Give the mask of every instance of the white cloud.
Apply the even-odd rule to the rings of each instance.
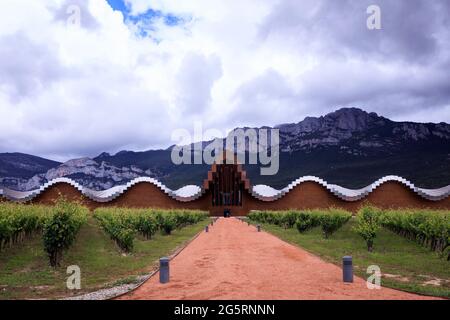
[[[151,9],[186,19],[178,26],[168,26],[161,17],[151,20],[151,38],[138,36],[135,24],[124,23],[123,15],[101,0],[48,0],[44,1],[4,0],[0,13],[0,152],[17,151],[60,158],[84,155],[92,156],[104,151],[114,152],[123,149],[144,149],[170,146],[171,131],[176,128],[192,129],[194,121],[202,120],[205,128],[213,127],[222,131],[240,125],[274,125],[281,122],[301,121],[304,116],[322,114],[341,106],[353,105],[405,120],[439,120],[449,122],[449,77],[441,66],[450,66],[448,22],[445,18],[445,0],[427,8],[418,0],[424,16],[419,19],[421,26],[395,28],[398,15],[410,22],[414,15],[403,9],[409,2],[392,5],[382,0],[386,30],[374,35],[365,30],[365,2],[355,5],[346,0],[339,6],[330,1],[254,0],[243,1],[201,0],[126,0],[132,15],[142,14]],[[65,22],[65,5],[76,3],[81,7],[81,28],[68,28]],[[411,44],[413,31],[422,46]]]

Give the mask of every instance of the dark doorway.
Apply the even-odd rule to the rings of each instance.
[[[237,169],[237,165],[233,164],[222,164],[217,166],[217,170],[213,173],[212,182],[210,186],[212,194],[212,206],[242,206],[242,197],[244,189],[244,184],[241,180],[241,176]]]

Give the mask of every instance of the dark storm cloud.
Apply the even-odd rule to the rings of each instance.
[[[363,0],[359,1],[345,0],[338,1],[326,0],[308,0],[304,1],[286,0],[278,3],[274,10],[261,25],[260,32],[261,39],[266,39],[272,35],[277,35],[298,41],[313,48],[320,48],[323,52],[331,55],[356,56],[385,60],[399,59],[415,63],[428,63],[430,59],[438,55],[441,48],[440,40],[450,37],[450,23],[449,19],[450,1],[404,0],[395,1],[389,0]],[[366,26],[367,15],[366,10],[371,5],[377,5],[381,8],[382,24],[382,30],[369,30]]]
[[[300,56],[309,54],[321,62],[302,74],[293,85],[288,86],[279,75],[272,75],[272,81],[263,80],[269,75],[257,76],[240,87],[239,91],[239,110],[247,109],[247,121],[255,120],[252,106],[258,105],[258,110],[266,110],[265,115],[274,110],[272,117],[275,122],[278,117],[276,101],[286,104],[285,112],[299,118],[306,114],[322,114],[342,106],[355,106],[376,111],[386,116],[402,117],[407,118],[411,113],[431,109],[435,112],[441,108],[444,121],[449,121],[448,108],[450,104],[450,21],[450,1],[405,0],[401,1],[349,1],[302,1],[289,0],[280,2],[260,26],[259,33],[261,41],[291,48],[296,47]],[[373,4],[381,7],[382,30],[370,30],[366,27],[367,7]],[[263,91],[264,99],[257,99],[260,95]],[[279,92],[284,92],[282,99]]]
[[[430,109],[435,112],[441,110],[441,117],[432,120],[416,118],[415,121],[449,121],[448,107],[450,100],[450,76],[447,70],[438,66],[434,67],[409,68],[403,64],[390,66],[386,70],[378,65],[361,63],[344,63],[338,60],[321,64],[304,73],[294,85],[287,82],[283,76],[272,70],[252,79],[241,86],[237,92],[235,98],[238,106],[231,115],[234,121],[238,121],[242,124],[248,123],[254,125],[271,125],[287,121],[296,122],[302,120],[305,115],[321,115],[341,107],[349,106],[358,107],[371,111],[375,111],[385,116],[401,119],[408,119],[412,113],[419,112]]]

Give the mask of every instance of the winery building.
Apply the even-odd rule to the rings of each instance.
[[[306,176],[297,179],[281,190],[274,189],[265,185],[252,185],[242,165],[237,163],[229,164],[224,161],[212,165],[209,172],[205,172],[205,179],[202,186],[186,186],[177,190],[171,190],[155,179],[146,177],[135,179],[126,184],[102,191],[90,190],[67,178],[61,178],[48,182],[37,190],[22,192],[6,189],[0,189],[0,201],[9,201],[40,204],[52,204],[62,193],[67,199],[80,201],[90,208],[108,207],[157,208],[197,209],[209,211],[211,215],[220,216],[228,211],[231,215],[240,216],[246,215],[252,210],[314,209],[334,207],[356,212],[363,204],[367,203],[383,208],[425,208],[450,210],[450,186],[438,189],[423,189],[398,176],[386,176],[361,189],[355,190],[328,183],[318,177]]]

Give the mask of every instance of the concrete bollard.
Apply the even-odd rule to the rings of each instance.
[[[353,273],[352,256],[344,256],[343,259],[343,281],[348,283],[352,283],[353,281]]]
[[[160,259],[160,283],[164,284],[169,282],[170,278],[169,271],[169,263],[170,259],[166,257],[164,257]]]
[[[260,232],[261,231],[261,227],[258,223],[257,227],[257,231]]]
[[[205,228],[205,232],[209,232],[209,226],[206,226]]]

